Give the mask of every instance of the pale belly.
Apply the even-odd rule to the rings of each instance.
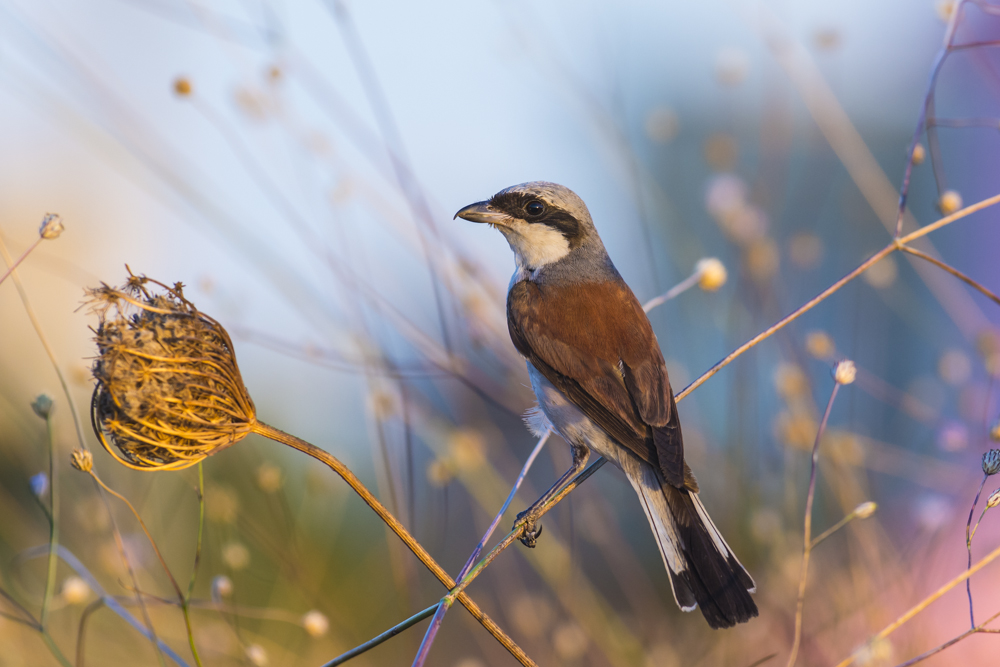
[[[628,450],[614,442],[606,432],[566,398],[566,396],[538,371],[531,363],[526,362],[532,386],[542,413],[552,427],[561,437],[572,445],[587,448],[623,468],[621,457],[630,457]]]

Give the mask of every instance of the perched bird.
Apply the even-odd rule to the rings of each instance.
[[[524,356],[540,410],[541,428],[550,426],[571,446],[574,464],[547,493],[527,511],[529,528],[522,541],[532,547],[541,527],[534,524],[532,512],[585,466],[591,450],[611,461],[625,473],[641,501],[668,572],[676,602],[684,612],[699,607],[712,628],[726,628],[759,615],[753,599],[754,582],[724,540],[699,499],[697,481],[685,461],[681,427],[662,352],[644,310],[611,261],[583,201],[567,187],[547,182],[530,182],[506,188],[487,200],[462,208],[455,216],[499,229],[515,254],[516,269],[509,286],[507,305],[508,331],[517,350]]]

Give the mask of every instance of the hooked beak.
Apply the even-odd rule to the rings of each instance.
[[[501,213],[492,210],[487,201],[482,201],[470,205],[463,208],[456,213],[453,219],[460,217],[466,220],[479,223],[486,223],[495,225],[499,224],[503,224],[507,216]]]

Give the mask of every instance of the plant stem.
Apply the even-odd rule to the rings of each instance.
[[[57,556],[58,542],[58,501],[58,483],[56,475],[56,461],[51,411],[45,418],[49,459],[50,535],[46,582],[40,615],[40,622],[41,630],[45,635],[48,630],[48,614],[54,592],[58,560]]]
[[[199,520],[196,550],[192,572],[187,591],[181,598],[181,602],[189,643],[195,663],[200,667],[202,666],[193,635],[190,617],[190,601],[195,583],[200,561],[202,546],[205,511],[204,492],[204,481],[203,464],[200,460],[197,465],[198,473]]]
[[[321,667],[335,667],[342,664],[355,657],[371,649],[419,622],[431,615],[440,607],[440,603],[436,603],[370,640],[326,663]]]
[[[906,245],[900,245],[899,249],[907,253],[923,259],[950,274],[956,277],[975,289],[998,305],[1000,305],[1000,297],[978,282],[944,262],[930,255]]]
[[[406,529],[378,500],[361,482],[349,468],[329,453],[301,439],[259,421],[253,424],[252,431],[275,441],[303,452],[324,463],[345,480],[351,487],[434,575],[442,583],[449,589],[455,588],[455,582],[447,573],[409,533]],[[535,663],[490,617],[486,615],[472,599],[463,593],[457,598],[483,626],[525,667],[534,667]]]
[[[988,477],[984,472],[984,476],[978,489],[968,517],[966,529],[966,537],[968,557],[967,568],[971,568],[972,564],[971,543],[973,534],[970,530],[973,515]],[[974,620],[973,601],[971,591],[971,581],[967,579],[966,582],[967,594],[969,603],[970,623],[970,627],[974,628],[976,625]],[[983,513],[985,514],[985,508]]]
[[[878,641],[884,639],[950,590],[970,577],[1000,556],[1000,547],[997,547],[968,570],[957,576],[903,614],[873,637],[871,641]],[[857,655],[855,654],[838,663],[836,667],[847,667],[856,661]]]
[[[0,277],[0,285],[27,257],[41,242],[43,239],[40,235],[39,238],[26,249],[18,259],[14,261],[4,273]]]
[[[810,480],[806,501],[804,524],[804,549],[798,590],[794,639],[788,662],[786,667],[793,667],[796,661],[801,641],[803,608],[806,590],[809,561],[813,544],[811,538],[812,511],[815,491],[819,446],[829,418],[835,398],[841,385],[835,382],[821,422],[819,426],[812,451]]]
[[[63,654],[47,630],[42,630],[41,635],[44,642],[58,662],[64,667],[74,667]]]
[[[831,527],[811,541],[810,549],[814,549],[817,545],[837,531],[856,518],[856,512],[851,512]]]

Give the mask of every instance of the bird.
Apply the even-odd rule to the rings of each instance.
[[[536,180],[505,188],[491,197],[460,209],[454,217],[486,224],[502,232],[515,256],[515,269],[509,285],[506,304],[508,328],[513,345],[524,358],[538,405],[530,419],[536,432],[551,428],[571,446],[573,463],[546,494],[524,512],[527,527],[521,542],[533,547],[542,530],[534,511],[584,468],[592,451],[612,462],[624,472],[640,500],[661,553],[677,605],[684,611],[700,610],[711,628],[728,628],[757,616],[754,582],[710,518],[699,497],[697,480],[685,460],[679,416],[662,352],[644,309],[611,261],[584,201],[566,186]]]

